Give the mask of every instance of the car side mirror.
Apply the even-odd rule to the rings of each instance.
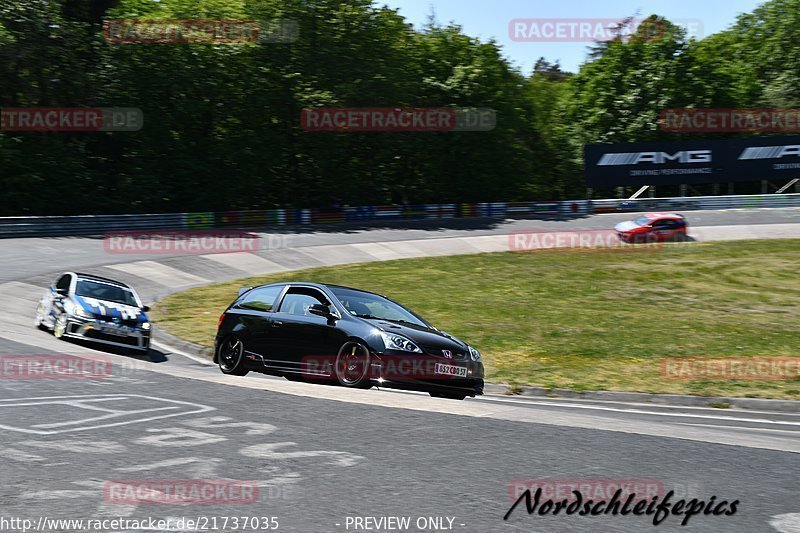
[[[320,316],[326,318],[330,318],[333,316],[329,307],[323,304],[314,304],[309,307],[308,311],[310,314]]]
[[[56,289],[56,293],[61,296],[65,296],[68,295],[68,289],[58,288],[60,289]]]
[[[151,307],[146,305],[141,308],[144,313],[149,312],[151,308],[149,308]]]

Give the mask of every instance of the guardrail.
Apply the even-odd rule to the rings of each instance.
[[[588,201],[583,200],[548,202],[504,202],[465,204],[430,204],[382,206],[357,206],[332,209],[277,209],[271,210],[149,214],[22,217],[0,217],[0,238],[99,235],[109,232],[155,230],[207,229],[229,227],[252,228],[267,231],[272,227],[290,225],[328,224],[410,220],[468,218],[570,218],[596,213],[651,211],[684,211],[688,210],[775,207],[800,207],[800,194],[772,194],[768,195],[647,198],[632,200],[608,199]]]

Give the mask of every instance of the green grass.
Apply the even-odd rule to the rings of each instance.
[[[800,399],[800,381],[679,381],[662,379],[659,363],[662,357],[797,356],[800,345],[800,240],[789,239],[672,245],[648,252],[611,250],[575,252],[553,250],[415,259],[322,268],[235,281],[191,290],[170,296],[155,306],[155,320],[170,333],[204,345],[211,345],[218,317],[236,295],[238,287],[270,282],[302,280],[343,284],[385,294],[417,311],[437,326],[471,343],[483,352],[489,381],[520,385],[569,388],[579,390],[613,390]]]

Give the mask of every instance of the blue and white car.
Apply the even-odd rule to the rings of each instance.
[[[36,313],[35,325],[42,329],[51,330],[57,338],[76,338],[129,349],[144,353],[149,350],[151,334],[151,326],[147,316],[148,306],[143,305],[139,297],[131,287],[118,281],[91,275],[69,272],[65,272],[53,283],[40,301]]]

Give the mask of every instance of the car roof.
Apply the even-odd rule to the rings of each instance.
[[[308,286],[320,289],[326,288],[331,289],[340,289],[351,290],[374,295],[386,298],[385,296],[369,291],[357,288],[334,284],[303,281],[286,281],[284,282],[276,282],[260,286],[261,287],[276,285]]]
[[[653,220],[658,219],[684,219],[683,215],[678,214],[674,213],[646,213],[643,215]]]
[[[115,280],[94,275],[88,274],[78,273],[74,273],[79,280],[96,281],[115,285],[130,289],[130,286],[122,282]]]

